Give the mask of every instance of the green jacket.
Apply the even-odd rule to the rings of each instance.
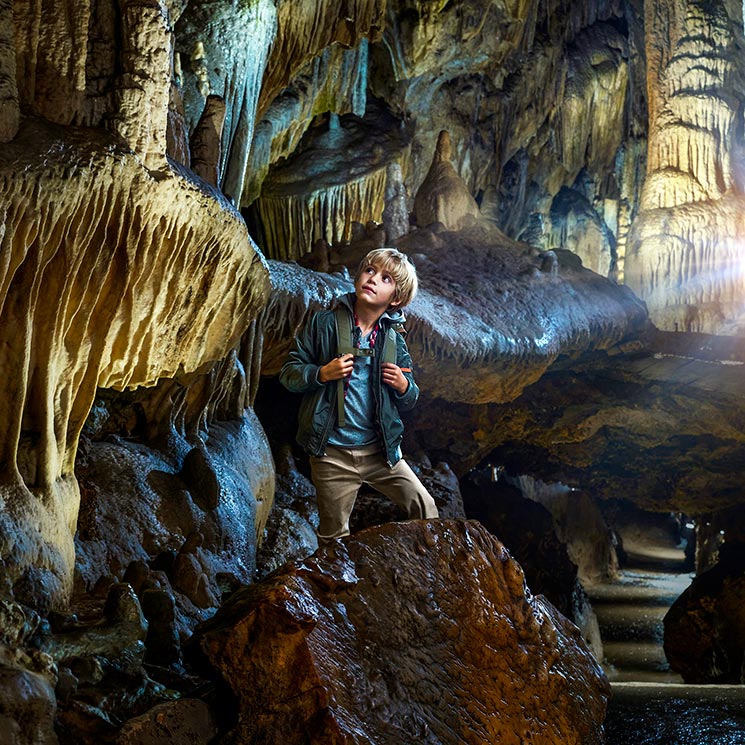
[[[334,310],[324,310],[315,314],[296,337],[294,346],[280,372],[279,381],[290,391],[304,394],[299,411],[297,441],[310,455],[319,456],[324,454],[329,436],[337,422],[337,381],[322,383],[318,381],[318,370],[338,354]],[[419,391],[411,372],[403,372],[410,384],[404,394],[399,394],[381,381],[380,365],[387,329],[404,321],[404,315],[398,308],[383,314],[380,320],[381,330],[376,339],[373,378],[376,417],[375,428],[379,433],[388,464],[392,467],[401,457],[400,446],[404,429],[399,412],[411,410],[418,399]],[[396,365],[411,370],[411,359],[402,334],[396,333]],[[353,319],[354,293],[340,297],[340,302]]]

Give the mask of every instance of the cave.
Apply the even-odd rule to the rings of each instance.
[[[5,382],[0,399],[0,743],[11,745],[313,743],[567,745],[745,743],[745,594],[745,5],[728,0],[244,0],[0,2],[0,371]],[[415,519],[365,484],[357,496],[347,535],[318,546],[319,515],[310,454],[295,440],[303,403],[279,378],[301,331],[354,290],[361,260],[382,247],[396,247],[416,269],[418,290],[401,324],[420,395],[416,406],[403,412],[403,457],[436,503],[438,518]]]

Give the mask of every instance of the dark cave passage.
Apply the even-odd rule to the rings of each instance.
[[[626,561],[616,581],[596,584],[587,588],[599,625],[604,651],[603,667],[611,682],[613,695],[609,703],[605,727],[607,745],[734,745],[745,742],[745,701],[741,685],[685,685],[680,675],[672,670],[663,650],[663,620],[670,607],[689,585],[695,574],[689,571],[684,546],[655,533],[653,537],[625,543]]]

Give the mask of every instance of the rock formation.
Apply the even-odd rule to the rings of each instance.
[[[458,230],[466,227],[476,218],[480,217],[479,208],[468,188],[451,164],[451,145],[449,133],[444,130],[439,135],[430,168],[416,195],[414,202],[414,214],[418,225],[426,227],[434,223],[441,223],[447,230]]]
[[[530,595],[519,567],[502,545],[477,523],[416,521],[364,531],[233,596],[196,635],[201,650],[239,699],[239,719],[233,736],[245,743],[323,743],[344,741],[391,742],[430,741],[474,743],[495,742],[600,743],[603,736],[595,723],[602,720],[609,689],[604,676],[577,633],[543,597]],[[460,623],[452,621],[456,607]]]
[[[719,563],[695,578],[691,585],[677,600],[665,617],[665,653],[673,669],[680,673],[687,683],[742,683],[745,679],[743,667],[745,652],[745,620],[743,616],[743,594],[745,590],[745,546],[738,541],[725,544],[726,551],[720,550]]]
[[[433,232],[420,230],[399,239],[398,246],[414,258],[422,290],[407,311],[407,342],[417,363],[417,382],[429,398],[476,403],[503,402],[516,398],[526,386],[538,379],[559,355],[575,353],[586,348],[609,348],[641,332],[647,319],[643,306],[626,290],[590,272],[555,258],[555,272],[546,264],[546,254],[510,240],[484,220],[461,232]],[[282,282],[269,304],[265,321],[272,329],[263,368],[266,374],[276,373],[292,338],[309,313],[330,302],[335,295],[351,290],[351,285],[298,269],[271,265]],[[499,266],[499,283],[494,282],[492,271]],[[467,267],[455,257],[468,255]],[[352,245],[346,250],[356,256]],[[274,354],[275,344],[282,353]],[[356,270],[356,260],[349,267]]]
[[[630,285],[648,302],[652,319],[661,329],[741,334],[741,313],[743,245],[743,201],[742,138],[736,134],[744,93],[738,56],[742,31],[742,10],[720,3],[710,6],[701,3],[659,0],[645,5],[649,103],[649,150],[648,173],[642,194],[640,216],[634,227],[626,273]]]
[[[73,471],[78,438],[99,387],[121,389],[154,384],[160,378],[196,370],[210,360],[219,360],[235,345],[268,292],[266,269],[252,248],[244,225],[226,203],[170,167],[156,176],[106,136],[73,137],[54,126],[30,122],[0,154],[4,197],[2,249],[5,260],[2,282],[2,366],[10,381],[4,400],[6,428],[2,443],[4,559],[14,581],[29,567],[48,575],[48,589],[52,596],[70,591],[79,494]],[[216,271],[217,255],[224,265]]]

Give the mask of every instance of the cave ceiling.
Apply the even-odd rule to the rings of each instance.
[[[0,549],[13,581],[33,566],[49,573],[51,594],[70,592],[81,494],[74,467],[82,432],[113,434],[111,395],[124,389],[139,418],[125,433],[172,453],[175,472],[215,419],[240,418],[253,401],[259,376],[274,374],[292,335],[307,314],[349,288],[349,273],[367,249],[394,241],[414,257],[422,279],[422,293],[410,310],[409,339],[419,363],[424,404],[411,423],[412,442],[465,470],[498,448],[503,460],[550,478],[574,479],[607,497],[613,490],[654,508],[689,508],[706,492],[708,510],[738,502],[742,432],[738,356],[694,361],[718,367],[715,375],[639,363],[669,353],[649,343],[649,330],[734,339],[743,337],[745,218],[743,8],[731,0],[602,0],[579,2],[564,0],[270,0],[132,3],[127,0],[53,0],[42,6],[7,0],[0,7],[0,363],[7,384],[2,400],[0,519],[5,537]],[[272,501],[263,495],[255,524],[262,525]]]

